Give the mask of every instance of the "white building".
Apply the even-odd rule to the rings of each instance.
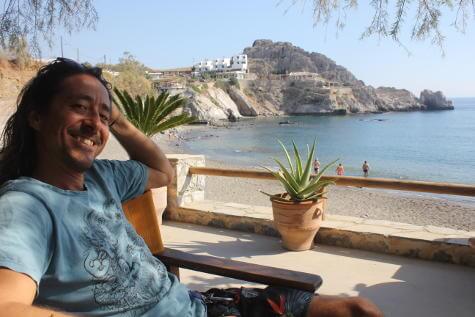
[[[194,65],[194,70],[196,75],[206,72],[239,72],[246,73],[248,68],[247,55],[243,54],[234,56],[231,57],[221,58],[209,60],[210,59],[203,60],[199,62]]]

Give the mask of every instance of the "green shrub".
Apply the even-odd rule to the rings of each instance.
[[[231,77],[229,80],[229,85],[237,87],[239,90],[240,88],[239,80],[235,77]]]

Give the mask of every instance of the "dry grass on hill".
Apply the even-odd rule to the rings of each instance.
[[[38,64],[28,67],[22,69],[17,65],[13,62],[6,59],[0,58],[0,99],[15,99],[23,85],[35,74],[39,66]]]

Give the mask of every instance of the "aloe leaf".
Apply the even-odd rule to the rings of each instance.
[[[336,163],[339,159],[337,159],[324,166],[318,174],[316,174],[312,181],[314,183],[320,181],[320,179],[328,168],[329,168]]]
[[[294,168],[292,162],[292,161],[288,152],[284,144],[279,140],[277,140],[280,144],[285,154],[292,174],[295,174]]]
[[[326,198],[322,196],[326,193],[317,193],[313,195],[307,197],[308,200],[315,200],[322,199],[326,199]]]
[[[302,178],[300,183],[302,184],[301,188],[303,188],[307,186],[309,182],[309,179],[311,174],[311,170],[313,166],[313,163],[314,153],[316,141],[315,140],[310,151],[308,148],[308,155],[304,171],[303,172]]]
[[[334,184],[334,182],[329,180],[324,180],[309,186],[298,193],[301,195],[307,195],[313,193],[314,193],[327,186],[330,185]]]
[[[286,168],[279,160],[275,159],[274,159],[275,161],[279,166],[284,176],[296,191],[299,191],[301,186],[300,185],[295,179],[293,175],[291,175],[289,171]]]
[[[296,177],[297,181],[300,181],[302,176],[302,165],[299,152],[296,145],[294,141],[292,141],[293,148],[294,152],[296,169]]]
[[[294,189],[287,179],[280,174],[280,173],[272,171],[272,170],[266,167],[263,167],[266,169],[271,172],[274,176],[276,178],[277,178],[284,187],[285,191],[293,198],[298,199],[298,190]]]

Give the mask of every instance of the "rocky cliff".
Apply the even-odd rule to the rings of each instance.
[[[454,108],[452,101],[446,99],[446,98],[441,91],[433,92],[429,90],[423,90],[420,95],[420,102],[426,106],[428,111],[429,110],[453,110]]]
[[[246,47],[242,53],[247,54],[249,63],[249,71],[256,79],[240,80],[240,89],[229,86],[211,87],[200,91],[194,90],[189,90],[190,101],[187,107],[191,113],[198,116],[201,120],[212,121],[216,119],[227,119],[242,116],[249,116],[295,114],[310,114],[314,115],[331,114],[366,113],[394,111],[439,110],[453,109],[451,102],[446,100],[441,92],[434,93],[425,89],[421,94],[420,99],[407,90],[388,87],[374,87],[365,85],[363,81],[359,80],[349,71],[321,53],[310,53],[287,42],[274,42],[270,40],[256,40],[251,47]],[[224,94],[230,97],[225,99]]]

